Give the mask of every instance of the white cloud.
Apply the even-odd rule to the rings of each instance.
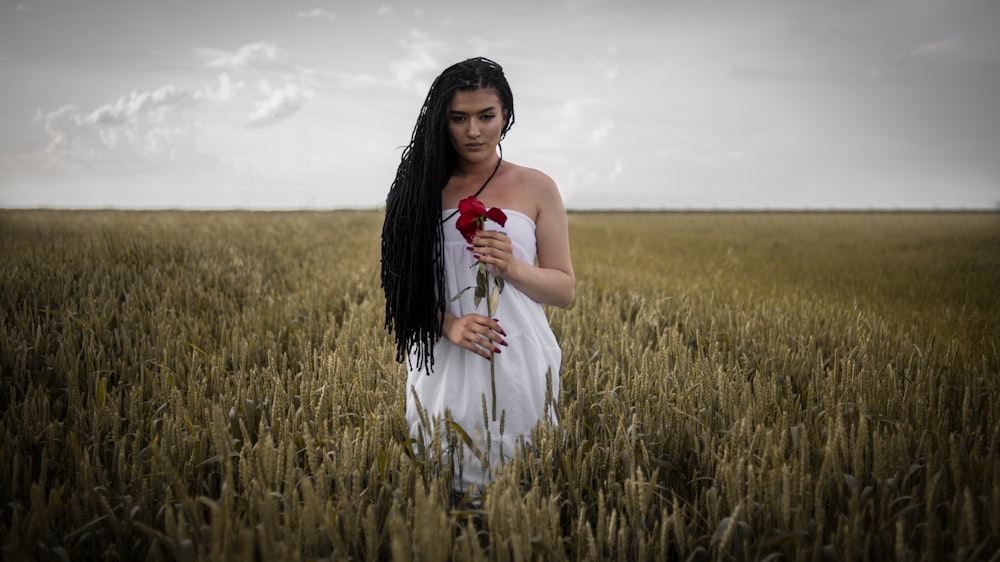
[[[109,163],[120,157],[130,158],[140,156],[151,161],[173,160],[177,158],[179,141],[189,136],[195,130],[195,125],[184,119],[175,120],[144,119],[134,115],[131,121],[110,122],[94,120],[94,112],[87,114],[72,106],[66,106],[40,117],[52,139],[44,151],[50,168],[74,168],[80,165]]]
[[[337,20],[336,14],[319,8],[313,8],[315,9],[296,12],[296,17],[300,19],[311,19],[322,20],[330,22],[333,22]]]
[[[589,143],[594,144],[600,144],[605,142],[608,136],[615,126],[613,121],[604,121],[601,125],[591,131],[588,136]]]
[[[432,39],[429,35],[418,30],[412,30],[409,39],[399,42],[407,54],[405,58],[389,64],[395,83],[404,89],[425,95],[432,79],[444,68],[437,55],[446,51],[446,45],[439,41]],[[420,80],[425,77],[429,78],[426,80]]]
[[[306,98],[311,97],[312,92],[302,84],[323,73],[294,65],[285,51],[273,43],[259,42],[245,45],[234,51],[225,51],[202,49],[198,51],[209,68],[221,68],[240,76],[259,80],[259,98],[252,103],[252,109],[246,106],[249,100],[233,100],[237,105],[247,111],[245,125],[252,128],[269,126],[289,118],[300,110]],[[218,101],[232,100],[247,86],[242,80],[234,81],[225,71],[219,78],[217,85],[210,85],[198,91],[198,97]],[[331,13],[317,9],[298,13],[298,17],[309,18],[334,17]],[[273,88],[272,83],[279,74],[286,85]]]
[[[232,99],[238,92],[246,87],[245,83],[241,81],[234,83],[227,73],[222,73],[218,78],[218,86],[208,85],[195,91],[192,97],[196,100],[226,101]]]
[[[286,84],[283,88],[273,89],[267,82],[263,82],[261,88],[267,97],[263,101],[258,101],[254,110],[248,117],[247,125],[251,127],[262,127],[274,124],[284,120],[299,111],[305,98],[312,94],[308,91],[292,83]]]
[[[102,127],[127,125],[141,117],[163,121],[163,111],[174,106],[181,106],[192,103],[194,97],[190,91],[180,90],[169,84],[156,90],[146,91],[133,90],[129,95],[121,97],[114,104],[107,104],[95,110],[88,115],[80,117],[80,122],[89,123]]]
[[[953,37],[947,39],[931,42],[914,47],[910,49],[909,54],[916,57],[931,57],[945,55],[964,51],[966,47],[965,42],[958,38]]]
[[[213,49],[200,49],[196,51],[205,61],[206,66],[213,68],[220,68],[234,70],[249,68],[284,68],[289,66],[287,53],[271,43],[261,42],[244,45],[235,52],[231,52]]]
[[[180,170],[222,170],[240,137],[238,131],[244,127],[261,128],[280,122],[298,113],[306,99],[313,95],[307,84],[310,72],[291,64],[285,52],[270,43],[253,43],[230,52],[203,50],[199,52],[208,67],[222,69],[215,79],[197,88],[182,88],[172,84],[150,89],[136,89],[110,102],[88,108],[68,104],[51,111],[39,111],[35,117],[49,137],[45,148],[19,159],[7,158],[3,166],[30,165],[38,169],[67,171],[76,174],[151,173],[157,175]],[[249,79],[256,79],[260,85],[252,90],[246,85]]]
[[[134,90],[113,102],[102,105],[92,110],[85,110],[73,105],[66,105],[48,113],[39,112],[35,119],[42,123],[50,139],[42,154],[47,167],[73,169],[84,165],[137,167],[144,163],[176,160],[185,154],[200,126],[199,121],[192,112],[204,103],[228,100],[241,85],[234,85],[225,73],[219,79],[218,84],[195,90],[181,89],[169,84],[152,90]]]
[[[388,5],[381,5],[377,10],[376,14],[380,16],[386,16],[391,15],[394,11],[393,7]]]
[[[549,112],[540,116],[541,120],[538,124],[541,130],[546,132],[543,137],[545,146],[553,146],[560,151],[570,148],[599,143],[603,141],[614,127],[613,121],[605,120],[598,126],[594,126],[595,118],[602,115],[603,104],[600,99],[591,97],[575,97],[562,100]]]
[[[51,154],[70,155],[79,160],[91,160],[102,144],[100,134],[96,127],[82,123],[80,117],[84,115],[78,107],[67,105],[46,114],[40,114],[36,116],[36,120],[42,121],[45,129],[51,139],[44,152]],[[48,161],[47,167],[62,167],[58,158]]]

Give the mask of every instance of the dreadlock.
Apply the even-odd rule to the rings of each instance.
[[[433,346],[440,336],[446,302],[444,273],[441,193],[456,168],[457,156],[449,138],[447,118],[448,107],[455,92],[487,88],[494,88],[506,113],[506,120],[500,136],[501,141],[514,122],[513,96],[501,66],[486,58],[472,58],[448,67],[433,82],[421,109],[408,146],[403,150],[401,160],[387,197],[381,248],[381,283],[386,299],[385,328],[396,336],[396,361],[402,362],[409,352],[415,355],[417,370],[427,366],[433,368]]]

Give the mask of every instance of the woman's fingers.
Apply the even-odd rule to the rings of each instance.
[[[473,240],[471,249],[479,260],[496,267],[501,274],[504,274],[512,257],[512,244],[509,238],[504,233],[496,231],[481,231]]]
[[[485,316],[472,314],[467,316],[469,320],[467,327],[467,336],[463,341],[467,343],[464,347],[485,358],[489,359],[489,352],[501,353],[501,346],[506,347],[507,343],[503,337],[504,333],[500,325],[496,321]]]
[[[497,251],[506,253],[510,253],[512,249],[512,244],[509,238],[504,233],[495,231],[482,231],[472,240],[473,250],[481,252],[493,252]]]
[[[498,350],[500,346],[507,346],[501,335],[503,331],[497,322],[481,314],[472,313],[459,317],[446,313],[442,328],[442,335],[453,344],[489,359],[489,352]]]
[[[494,351],[499,352],[498,345],[507,346],[506,341],[502,338],[503,331],[497,322],[485,317],[481,317],[474,332],[479,336],[480,344],[487,348],[492,348]]]

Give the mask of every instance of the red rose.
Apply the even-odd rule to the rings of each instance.
[[[504,226],[506,221],[506,215],[500,208],[496,207],[488,209],[474,196],[461,200],[458,204],[459,217],[456,223],[456,227],[468,242],[471,243],[473,238],[480,229],[486,220],[491,220],[497,223],[501,226]]]
[[[455,226],[470,244],[487,219],[492,220],[501,226],[505,225],[507,216],[501,209],[496,207],[488,209],[474,196],[461,200],[458,204],[459,217]],[[487,299],[487,312],[491,318],[495,317],[500,295],[504,287],[504,280],[496,276],[493,280],[494,287],[490,290],[490,272],[485,262],[479,261],[474,297],[474,303],[477,308],[483,299]],[[493,421],[496,421],[496,391],[494,361],[494,353],[491,349],[489,357],[492,395],[492,411]],[[460,291],[452,300],[456,300],[468,290],[474,288],[470,286]]]

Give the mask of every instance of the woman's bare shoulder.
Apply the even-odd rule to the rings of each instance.
[[[554,210],[563,212],[563,203],[555,181],[547,174],[537,169],[525,166],[515,165],[511,170],[509,184],[511,188],[510,207],[520,211],[532,218],[537,225],[544,215],[549,214]]]
[[[537,169],[529,167],[514,164],[511,172],[511,177],[512,183],[540,197],[550,197],[558,194],[558,190],[555,181],[547,174]]]

